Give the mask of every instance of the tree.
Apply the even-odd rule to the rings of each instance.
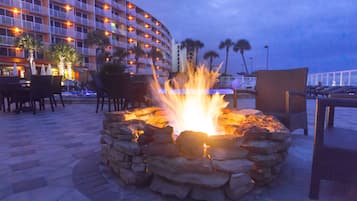
[[[36,51],[40,51],[43,47],[41,41],[31,35],[27,33],[24,33],[22,34],[16,38],[14,42],[16,47],[23,49],[26,51],[28,51],[28,56],[27,60],[29,61],[30,67],[33,65],[34,58],[34,54]],[[29,72],[31,71],[26,71]],[[28,77],[27,75],[26,77]]]
[[[201,41],[197,40],[195,40],[194,43],[195,59],[195,66],[197,66],[198,62],[198,53],[199,49],[203,48],[204,46],[204,45]]]
[[[137,44],[137,45],[131,48],[131,51],[135,54],[135,58],[136,72],[135,70],[136,74],[139,72],[139,67],[138,62],[139,58],[145,55],[145,51],[141,48],[139,44]]]
[[[155,63],[157,59],[163,59],[164,57],[163,53],[162,52],[155,49],[156,48],[151,48],[151,49],[148,54],[148,55],[152,60],[154,66],[156,66]]]
[[[60,75],[64,75],[64,68],[65,64],[67,65],[68,77],[66,78],[71,79],[72,79],[72,65],[76,65],[80,63],[81,59],[81,54],[77,52],[77,50],[72,46],[66,43],[60,43],[56,44],[52,44],[49,49],[48,52],[48,58],[59,66]]]
[[[245,73],[248,74],[249,74],[246,62],[244,55],[244,51],[252,49],[251,48],[251,46],[248,40],[244,39],[241,39],[237,41],[234,45],[233,49],[235,52],[239,51],[242,57],[243,62],[245,69]]]
[[[229,50],[234,44],[231,40],[232,39],[227,38],[225,41],[221,41],[219,45],[219,49],[221,49],[225,48],[226,52],[225,59],[226,60],[225,65],[224,71],[223,75],[226,75],[227,73],[228,60]]]
[[[212,69],[213,59],[219,57],[219,54],[216,52],[211,50],[211,51],[206,52],[204,55],[204,59],[209,59],[209,70],[212,71]]]
[[[104,54],[105,56],[105,48],[110,45],[110,41],[108,37],[105,35],[103,31],[97,30],[95,30],[91,32],[88,32],[86,36],[85,43],[89,46],[95,46],[96,50],[96,58],[97,58],[96,62],[97,66],[97,71],[98,69],[98,65],[102,65],[104,62],[104,60],[100,60],[100,56],[101,58]]]
[[[121,64],[125,57],[127,57],[129,54],[128,53],[125,49],[121,48],[116,48],[116,49],[112,56],[113,60],[113,63],[116,63]]]

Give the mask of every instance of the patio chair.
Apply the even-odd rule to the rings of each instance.
[[[61,85],[62,80],[62,76],[53,76],[52,79],[52,88],[53,92],[52,90],[53,95],[59,95],[60,99],[61,102],[63,107],[65,107],[65,106],[62,95],[62,83]],[[54,98],[53,98],[55,106],[57,107],[56,99]]]
[[[346,182],[351,182],[357,184],[357,171],[356,173],[357,165],[357,139],[356,130],[353,130],[345,128],[339,128],[334,126],[335,108],[340,107],[357,108],[357,96],[341,95],[343,96],[329,96],[332,98],[319,98],[317,101],[317,109],[316,107],[314,146],[310,190],[309,197],[312,199],[318,199],[319,195],[320,183],[321,180],[332,180]],[[325,118],[328,121],[325,128]],[[326,113],[326,108],[329,111]]]
[[[13,97],[13,88],[19,87],[20,81],[19,77],[7,76],[0,76],[0,109],[4,109],[3,110],[4,113],[6,111],[5,102],[6,100],[7,106],[7,111],[10,112],[11,110],[11,103],[13,103],[14,102]]]
[[[52,76],[44,76],[32,75],[31,77],[30,98],[33,114],[36,114],[36,101],[39,102],[40,108],[40,109],[43,108],[44,110],[44,100],[45,98],[49,98],[50,103],[52,112],[54,111],[53,102],[52,83]]]
[[[100,74],[96,73],[92,73],[91,75],[94,82],[94,86],[96,93],[97,104],[96,105],[96,113],[98,113],[99,106],[101,103],[101,110],[103,110],[104,104],[104,100],[107,96],[107,92],[105,91],[103,82],[101,77]]]
[[[111,100],[113,100],[114,110],[116,111],[127,108],[128,107],[128,103],[133,99],[133,94],[132,87],[130,84],[130,79],[129,75],[125,74],[121,74],[119,75],[106,75],[103,80],[104,86],[105,89],[108,95],[108,110],[110,113],[111,109]]]
[[[300,128],[304,129],[304,134],[308,135],[307,123],[306,100],[306,95],[305,91],[306,85],[308,68],[295,68],[297,69],[275,70],[261,70],[256,72],[256,90],[234,90],[234,98],[240,93],[250,93],[255,95],[256,101],[255,99],[256,108],[266,114],[272,115],[276,117],[291,131]],[[236,105],[236,97],[233,104]]]

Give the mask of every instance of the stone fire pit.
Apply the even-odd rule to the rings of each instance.
[[[224,109],[218,120],[222,131],[220,135],[208,135],[200,132],[184,131],[178,136],[174,135],[173,129],[169,124],[162,108],[153,107],[130,111],[112,112],[105,115],[101,139],[102,149],[102,160],[125,184],[141,186],[149,185],[151,190],[166,195],[174,196],[181,199],[189,197],[195,200],[210,200],[218,201],[223,200],[227,197],[233,200],[237,200],[253,189],[254,186],[265,185],[271,182],[279,173],[291,142],[290,132],[272,116],[267,116],[256,110],[243,110],[239,111]]]

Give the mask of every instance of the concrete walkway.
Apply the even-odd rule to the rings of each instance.
[[[152,192],[147,188],[126,187],[101,164],[99,155],[100,147],[99,140],[103,117],[103,113],[95,114],[95,104],[67,104],[66,108],[58,107],[53,113],[48,109],[37,114],[27,113],[16,114],[0,112],[0,200],[26,201],[91,200],[111,201],[118,200],[122,201],[177,200],[170,197],[164,197]],[[312,155],[313,139],[314,100],[308,100],[309,120],[309,137],[302,136],[302,130],[293,134],[293,144],[289,151],[287,161],[279,178],[269,186],[255,190],[243,199],[247,201],[301,201],[308,200],[308,193]],[[321,201],[350,201],[357,200],[357,186],[326,181],[322,183],[320,197]],[[337,125],[357,128],[356,110],[337,110],[338,116]],[[253,107],[255,102],[251,99],[241,99],[238,104],[240,108],[245,107]]]

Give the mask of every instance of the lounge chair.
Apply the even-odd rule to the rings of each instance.
[[[276,70],[262,70],[256,72],[256,90],[234,90],[234,98],[240,93],[250,93],[255,95],[256,99],[256,109],[261,110],[263,113],[275,116],[291,131],[300,128],[304,129],[304,134],[308,135],[307,123],[306,100],[306,95],[305,91],[307,79],[308,68],[296,68],[298,69]]]

